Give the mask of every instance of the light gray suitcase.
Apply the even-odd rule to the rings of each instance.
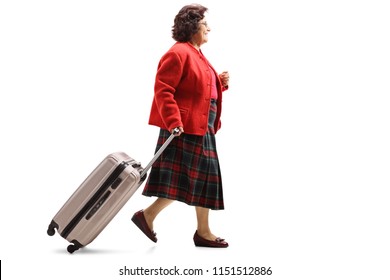
[[[122,152],[113,153],[105,157],[101,162],[71,196],[54,217],[48,227],[47,234],[51,236],[55,234],[55,228],[60,235],[71,243],[67,248],[67,252],[71,253],[87,245],[93,241],[108,224],[131,197],[147,177],[147,173],[152,165],[173,139],[178,131],[176,130],[167,140],[157,152],[146,167],[142,168],[141,164]]]

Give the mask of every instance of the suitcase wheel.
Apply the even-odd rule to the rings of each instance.
[[[78,247],[73,244],[72,244],[67,247],[67,251],[72,254],[74,252],[79,249]]]
[[[49,224],[47,231],[47,233],[49,236],[53,236],[55,233],[55,229],[57,228],[58,230],[58,224],[53,221]]]
[[[47,231],[47,233],[49,236],[53,236],[55,233],[55,229],[53,227],[49,227]]]
[[[79,249],[83,247],[82,243],[81,245],[77,240],[73,240],[71,241],[72,245],[71,243],[67,248],[67,251],[72,254],[74,252]]]

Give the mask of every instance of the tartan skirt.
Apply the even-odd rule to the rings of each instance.
[[[214,124],[217,109],[215,101],[213,100],[210,107],[208,125],[208,130],[205,136],[201,136],[182,133],[179,137],[175,137],[158,159],[153,165],[143,191],[142,194],[146,196],[153,196],[180,201],[193,206],[198,206],[215,210],[220,210],[224,208],[221,173],[216,147]],[[156,150],[157,151],[171,134],[168,130],[160,129]]]

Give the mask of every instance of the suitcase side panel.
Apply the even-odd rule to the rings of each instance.
[[[118,165],[117,165],[110,175],[108,177],[99,187],[88,200],[84,205],[77,213],[68,224],[60,234],[66,239],[68,235],[87,214],[99,200],[108,198],[104,195],[107,190],[111,185],[115,183],[122,171],[128,166],[128,162],[122,162]]]
[[[57,226],[57,231],[62,235],[64,229],[81,210],[88,202],[93,196],[99,188],[107,179],[116,167],[123,161],[131,159],[126,154],[122,153],[115,153],[107,156],[91,173],[85,180],[76,190],[70,197],[54,217],[53,220]]]
[[[93,241],[123,207],[130,198],[136,191],[142,183],[140,175],[141,170],[139,168],[128,165],[119,177],[120,183],[116,186],[110,186],[106,191],[99,201],[97,201],[90,211],[80,221],[70,234],[66,238],[68,241],[74,243],[75,241],[82,246],[86,246]]]

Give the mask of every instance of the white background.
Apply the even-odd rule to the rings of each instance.
[[[223,175],[226,210],[210,212],[212,232],[227,239],[231,247],[220,250],[194,247],[192,238],[196,225],[194,208],[177,202],[164,211],[154,223],[159,239],[157,245],[151,242],[129,221],[134,212],[149,205],[155,199],[143,197],[140,190],[93,243],[72,255],[66,252],[67,242],[58,235],[50,237],[46,234],[47,225],[65,201],[106,154],[121,150],[145,164],[152,156],[159,129],[147,125],[157,62],[172,44],[171,31],[174,16],[187,1],[39,1],[0,1],[0,111],[1,133],[0,257],[4,279],[82,279],[147,279],[133,276],[119,276],[119,269],[124,267],[165,268],[201,268],[210,270],[208,276],[188,277],[202,279],[222,278],[210,275],[214,266],[272,266],[272,279],[389,279],[389,178],[390,156],[389,110],[390,44],[389,36],[390,10],[384,1],[302,1],[205,1],[200,3],[209,8],[207,20],[212,30],[202,51],[219,72],[229,70],[231,77],[230,89],[225,95],[221,131],[216,135]],[[227,276],[223,279],[259,279],[251,276]],[[151,279],[188,279],[183,276],[177,276]]]

